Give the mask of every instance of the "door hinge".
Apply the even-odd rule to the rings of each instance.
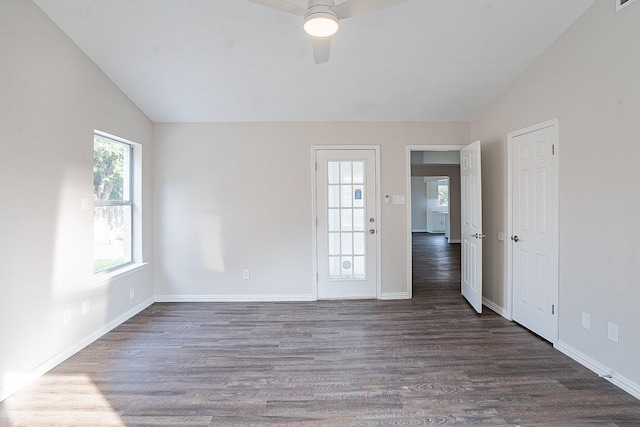
[[[556,314],[555,313],[555,306],[556,305],[552,304],[552,315]]]
[[[555,144],[552,144],[552,155],[555,155]]]

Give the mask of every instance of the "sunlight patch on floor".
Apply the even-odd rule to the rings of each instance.
[[[87,375],[45,375],[35,383],[25,389],[28,393],[19,392],[3,403],[6,413],[2,415],[9,418],[10,425],[27,425],[31,426],[46,425],[83,426],[125,426],[117,413],[93,381]]]

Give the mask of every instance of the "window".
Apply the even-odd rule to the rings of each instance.
[[[134,147],[133,143],[105,134],[95,131],[94,136],[94,159],[93,163],[94,185],[94,273],[111,271],[133,262],[133,215],[134,209],[133,188],[133,159]]]
[[[437,207],[447,207],[449,204],[449,189],[448,180],[439,180],[437,187]]]

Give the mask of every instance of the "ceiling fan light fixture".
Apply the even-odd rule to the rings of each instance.
[[[331,36],[337,32],[339,28],[338,17],[329,6],[315,6],[310,8],[304,19],[303,29],[309,36],[322,38]]]

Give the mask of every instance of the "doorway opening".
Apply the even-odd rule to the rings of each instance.
[[[461,199],[460,150],[465,146],[451,145],[421,145],[407,147],[407,167],[408,203],[407,237],[408,247],[408,290],[411,296],[416,292],[437,293],[438,287],[444,284],[460,283]],[[425,278],[418,282],[414,281],[414,276]]]
[[[411,181],[411,189],[412,211],[411,229],[413,233],[420,232],[425,232],[433,234],[443,234],[448,241],[451,237],[450,235],[449,186],[449,180],[448,176],[412,176]]]

